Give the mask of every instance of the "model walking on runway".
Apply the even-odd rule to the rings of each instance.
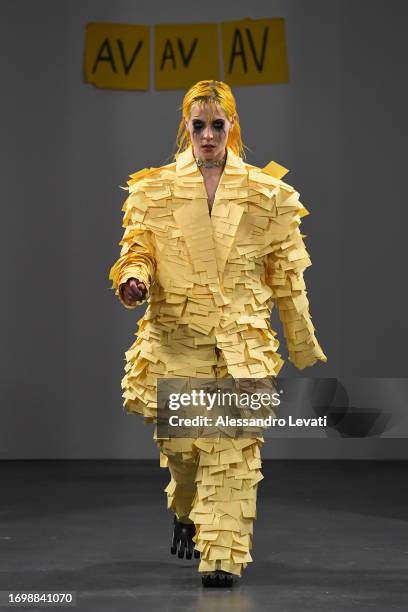
[[[120,257],[111,268],[109,277],[116,294],[126,309],[134,309],[148,300],[146,312],[138,322],[137,338],[126,353],[125,375],[122,382],[124,405],[127,412],[143,414],[147,422],[156,422],[157,408],[156,387],[158,378],[192,377],[197,378],[269,378],[277,375],[284,363],[278,351],[279,343],[270,324],[272,307],[278,309],[291,362],[299,369],[327,360],[315,336],[303,274],[311,262],[300,232],[301,217],[309,213],[299,200],[299,193],[282,179],[288,170],[272,161],[262,169],[245,162],[236,102],[229,86],[219,81],[200,81],[185,94],[174,162],[161,167],[141,170],[130,177],[124,215]],[[264,438],[178,438],[160,439],[154,435],[160,451],[160,466],[169,468],[171,479],[166,489],[169,508],[175,513],[171,552],[189,558],[200,555],[199,570],[204,586],[230,586],[250,561],[258,482],[262,479],[260,449]]]

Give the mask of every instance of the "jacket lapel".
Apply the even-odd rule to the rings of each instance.
[[[248,176],[244,161],[229,148],[225,167],[218,186],[210,216],[208,206],[207,195],[202,174],[196,165],[191,146],[177,157],[176,170],[176,178],[174,186],[174,197],[183,201],[182,205],[177,207],[173,215],[185,239],[187,248],[196,272],[207,272],[209,284],[219,288],[225,266],[227,260],[245,208],[239,202],[240,197],[244,199],[248,194]]]
[[[211,219],[213,228],[218,270],[220,275],[222,275],[245,209],[243,205],[248,194],[248,174],[244,163],[240,157],[234,154],[229,147],[226,164],[216,194],[213,206]]]

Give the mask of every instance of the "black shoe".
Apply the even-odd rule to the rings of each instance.
[[[216,570],[202,575],[202,585],[205,587],[229,587],[233,586],[234,579],[232,573],[226,572],[222,570]]]
[[[171,548],[170,551],[174,556],[177,552],[179,558],[184,558],[184,552],[187,559],[191,559],[194,553],[194,558],[200,558],[200,552],[194,549],[194,543],[192,538],[195,534],[195,526],[193,523],[189,524],[180,523],[174,516],[174,525]]]

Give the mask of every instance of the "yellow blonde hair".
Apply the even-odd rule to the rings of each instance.
[[[184,96],[182,106],[178,109],[182,111],[182,115],[178,130],[176,141],[177,150],[175,157],[186,149],[191,143],[190,136],[184,122],[188,120],[190,116],[192,105],[196,103],[203,106],[206,104],[214,104],[218,103],[225,113],[229,121],[234,113],[235,121],[229,133],[227,144],[235,154],[245,158],[244,146],[241,137],[241,132],[235,99],[230,87],[225,82],[210,80],[204,80],[198,82],[190,88]]]

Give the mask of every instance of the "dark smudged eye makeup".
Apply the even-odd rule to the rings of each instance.
[[[215,120],[213,123],[213,127],[217,130],[222,130],[224,127],[224,121],[222,120]]]
[[[218,119],[214,121],[213,120],[212,124],[215,130],[220,131],[224,129],[225,122],[222,119]],[[204,127],[204,122],[200,120],[193,120],[193,127],[195,131],[201,131]]]

